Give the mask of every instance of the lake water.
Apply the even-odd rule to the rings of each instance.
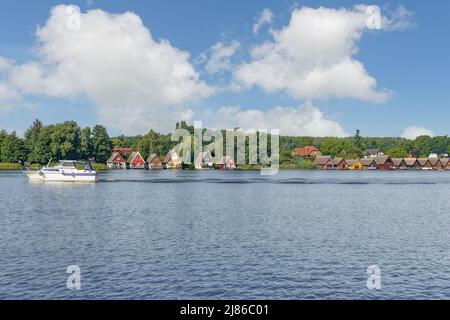
[[[352,172],[284,171],[273,177],[260,176],[258,172],[184,171],[129,171],[101,173],[99,183],[90,185],[30,183],[18,172],[0,173],[0,298],[5,299],[120,299],[352,299],[450,298],[450,172]],[[367,267],[376,264],[381,270],[381,290],[369,290],[366,285]],[[77,264],[81,270],[81,290],[68,290],[66,267]]]

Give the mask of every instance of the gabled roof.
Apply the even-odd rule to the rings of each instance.
[[[109,159],[108,158],[107,163],[112,163],[117,158],[115,157],[119,157],[118,161],[115,162],[126,162],[120,153],[116,152],[113,152]]]
[[[378,155],[374,158],[374,162],[375,161],[377,165],[382,165],[386,163],[389,159],[392,159],[389,156],[385,155]]]
[[[299,148],[294,149],[294,155],[302,157],[310,155],[313,152],[319,152],[321,151],[317,148],[313,146],[305,146],[307,147]]]
[[[421,158],[417,159],[417,160],[421,166],[423,166],[427,164],[428,161],[429,163],[429,159],[427,158]]]
[[[196,163],[211,163],[213,162],[213,158],[210,150],[205,150],[198,155],[196,159]]]
[[[374,159],[372,158],[362,158],[364,159],[360,159],[360,161],[361,165],[365,166],[376,165],[376,163]]]
[[[440,161],[438,157],[429,157],[428,159],[433,166],[434,166]]]
[[[417,158],[405,158],[404,160],[408,166],[412,166],[417,162]]]
[[[358,163],[362,164],[361,163],[359,159],[349,159],[351,160],[346,160],[346,161],[349,166],[353,166],[357,164]]]
[[[316,165],[324,165],[330,161],[332,160],[331,156],[320,156],[316,157],[313,163]]]
[[[346,163],[344,159],[339,157],[333,159],[333,163],[335,166],[339,165],[343,160],[345,164]]]
[[[177,151],[173,149],[169,151],[166,155],[163,160],[163,163],[167,163],[172,160],[174,154],[178,155]]]
[[[155,158],[159,160],[160,162],[160,159],[158,155],[154,153],[152,154],[147,158],[147,162],[149,163],[153,161]]]
[[[401,164],[405,161],[404,160],[403,158],[392,158],[392,163],[393,161],[394,166],[398,166],[403,165]]]
[[[142,161],[143,159],[139,152],[135,151],[136,152],[132,152],[127,162],[129,163],[133,162],[133,161],[137,156],[141,157]]]

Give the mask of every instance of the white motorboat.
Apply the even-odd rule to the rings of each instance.
[[[83,163],[85,169],[77,169],[78,161],[70,160],[61,160],[56,166],[52,167],[46,166],[38,171],[27,171],[26,173],[30,181],[38,181],[61,182],[97,182],[97,173],[92,167],[90,162]]]

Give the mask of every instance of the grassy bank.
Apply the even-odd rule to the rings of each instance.
[[[20,170],[22,169],[22,165],[17,163],[0,163],[0,170]]]
[[[94,170],[101,171],[105,171],[109,170],[109,169],[106,164],[98,163],[92,163],[92,166]],[[82,170],[84,169],[84,165],[80,164],[77,164],[77,169]]]
[[[282,170],[313,170],[317,169],[317,167],[313,162],[313,161],[309,159],[305,159],[299,158],[298,159],[294,159],[294,161],[292,162],[284,162],[279,164],[279,169]],[[240,165],[238,166],[238,170],[247,171],[252,171],[261,170],[261,169],[266,167],[267,168],[269,166],[257,165],[250,165],[246,164],[244,165]]]

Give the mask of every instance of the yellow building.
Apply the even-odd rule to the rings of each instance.
[[[361,170],[363,169],[363,165],[361,164],[360,160],[347,160],[348,167],[348,170]]]

